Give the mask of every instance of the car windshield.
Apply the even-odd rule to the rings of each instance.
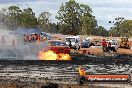
[[[83,40],[83,42],[91,42],[88,40]]]
[[[82,42],[82,44],[88,44],[90,42]]]
[[[65,42],[57,41],[52,41],[50,42],[51,46],[67,46]]]
[[[111,42],[111,45],[116,45],[116,42]]]
[[[75,38],[66,38],[66,41],[68,42],[72,41],[70,42],[75,42]]]

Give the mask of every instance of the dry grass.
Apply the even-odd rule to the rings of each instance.
[[[103,55],[103,53],[102,49],[98,48],[82,48],[78,51],[74,51],[77,52],[82,53],[83,51],[84,50],[88,50],[86,51],[91,53],[89,54],[99,55]],[[114,52],[112,53],[121,54],[132,54],[132,49],[126,49],[120,48],[116,51],[118,52]]]

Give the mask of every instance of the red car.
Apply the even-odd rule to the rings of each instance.
[[[49,41],[48,42],[48,46],[43,50],[47,50],[45,51],[50,50],[51,50],[55,53],[57,54],[60,53],[65,53],[66,54],[70,52],[70,50],[69,46],[66,45],[66,43],[60,40],[51,40]]]

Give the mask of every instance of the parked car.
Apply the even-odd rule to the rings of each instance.
[[[48,46],[47,44],[46,48],[42,49],[45,51],[51,50],[55,53],[57,54],[60,53],[65,53],[65,54],[70,52],[70,50],[69,46],[66,45],[66,43],[60,40],[49,40],[48,42]]]
[[[89,47],[90,43],[88,42],[82,42],[81,44],[81,48],[89,48],[90,46]]]
[[[48,35],[46,35],[47,39],[50,40],[52,39],[52,37]]]
[[[119,47],[117,43],[118,42],[114,40],[110,40],[110,41],[106,41],[108,45],[109,42],[111,43],[111,51],[116,52],[117,52],[117,51]]]
[[[41,36],[42,41],[45,36],[48,40],[50,40],[52,39],[52,37],[44,32],[43,33],[42,31]]]
[[[94,46],[100,46],[101,42],[98,40],[97,40],[93,42],[94,44]]]
[[[68,36],[70,37],[66,37],[65,41],[67,45],[71,48],[76,49],[74,50],[78,49],[78,51],[81,47],[81,38],[78,36]]]

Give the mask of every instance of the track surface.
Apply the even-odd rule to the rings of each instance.
[[[9,58],[5,58],[5,60],[1,59],[0,62],[0,79],[3,80],[7,80],[6,82],[10,80],[11,81],[15,80],[19,81],[28,82],[26,83],[33,82],[49,82],[65,84],[77,84],[78,76],[78,71],[77,69],[79,65],[81,65],[85,68],[87,73],[94,74],[98,73],[99,74],[112,74],[110,73],[119,74],[117,73],[124,74],[130,74],[132,77],[132,59],[131,55],[126,55],[108,56],[107,57],[101,56],[100,57],[94,56],[88,56],[76,54],[74,54],[73,53],[72,58],[76,60],[66,61],[49,61],[31,60],[14,60]],[[126,88],[132,88],[127,86],[131,86],[132,85],[128,83]],[[116,85],[120,88],[124,85],[122,85],[122,86]],[[125,84],[124,88],[126,86]],[[18,57],[17,59],[19,59]],[[113,86],[112,84],[111,86]],[[37,86],[36,88],[38,88]],[[78,88],[80,88],[79,86]]]
[[[72,83],[76,83],[77,81],[78,74],[78,70],[77,69],[79,64],[68,64],[68,62],[62,62],[60,63],[59,61],[55,62],[49,61],[0,61],[0,79],[11,79],[13,80],[20,79],[24,81],[44,81],[48,80],[50,81],[61,82],[66,83],[64,82]],[[117,63],[109,64],[102,64],[86,63],[82,65],[86,70],[87,73],[93,73],[91,74],[102,73],[109,73],[107,74],[115,73],[130,74],[131,76],[132,68],[132,64],[115,64]]]

